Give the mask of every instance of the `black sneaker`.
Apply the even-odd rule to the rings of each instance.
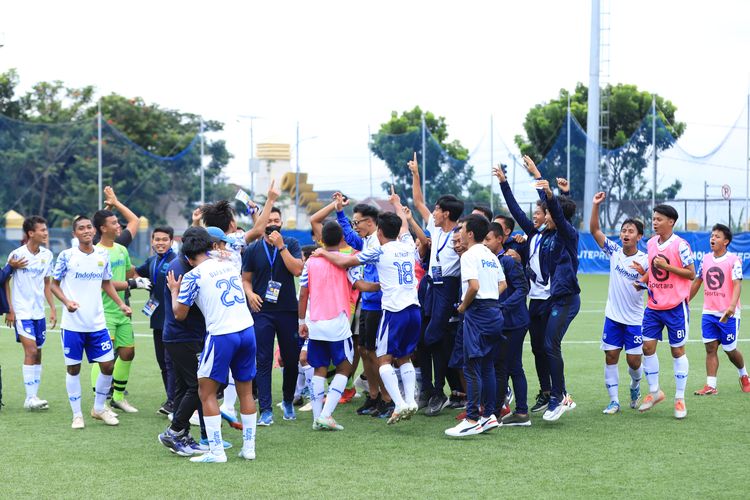
[[[431,397],[429,401],[428,405],[424,412],[425,416],[436,416],[448,405],[449,401],[443,392],[438,392]]]
[[[368,397],[362,406],[355,411],[359,415],[368,415],[377,410],[379,399],[373,399]]]
[[[454,390],[450,397],[448,402],[447,408],[454,409],[466,409],[466,401],[465,394],[455,391]]]
[[[531,412],[539,412],[544,411],[548,408],[550,400],[550,395],[540,391],[536,397],[536,403],[531,407]]]
[[[160,407],[157,411],[158,414],[165,415],[169,415],[170,413],[174,413],[174,406],[172,402],[170,401],[165,401]]]
[[[522,415],[515,413],[510,413],[501,419],[501,426],[530,426],[531,424],[530,416],[528,414]]]
[[[386,405],[385,401],[383,401],[381,396],[379,395],[376,401],[376,405],[374,409],[371,410],[369,414],[372,417],[377,417],[380,415],[381,411],[383,412],[387,411],[385,407]]]
[[[387,403],[383,401],[382,409],[380,407],[377,417],[383,419],[389,419],[395,410],[395,402],[391,401]],[[374,414],[371,416],[375,416]]]
[[[418,400],[417,399],[418,409],[421,409],[425,407],[429,404],[430,397],[430,393],[426,392],[420,392],[420,393]]]

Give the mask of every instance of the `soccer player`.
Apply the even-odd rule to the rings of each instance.
[[[503,247],[504,251],[514,250],[521,257],[521,264],[524,269],[528,263],[529,254],[528,256],[529,245],[526,243],[519,243],[513,238],[511,236],[515,229],[515,222],[513,218],[505,215],[500,214],[495,216],[493,222],[500,224],[503,230]],[[538,218],[541,222],[541,217]]]
[[[529,322],[529,315],[526,301],[529,285],[521,263],[506,253],[504,246],[509,235],[500,223],[493,222],[489,226],[489,230],[484,241],[485,246],[498,258],[505,276],[507,288],[501,293],[499,298],[503,319],[503,335],[505,339],[501,341],[495,359],[495,365],[497,384],[497,410],[495,414],[497,418],[501,418],[502,425],[513,426],[531,426],[527,402],[527,382],[522,361],[523,356],[522,349]],[[515,392],[516,410],[501,417],[502,408],[508,386],[508,375],[512,379]]]
[[[690,293],[690,301],[696,295],[704,283],[704,300],[702,322],[702,335],[706,353],[707,382],[702,389],[695,391],[694,395],[717,395],[717,376],[719,361],[717,351],[720,344],[730,360],[738,370],[741,390],[746,393],[750,392],[750,381],[743,357],[737,347],[741,310],[740,300],[742,279],[742,262],[737,255],[726,250],[733,237],[731,229],[721,223],[713,226],[710,238],[711,254],[706,254],[699,265]]]
[[[57,321],[55,305],[50,288],[50,279],[53,268],[53,253],[42,246],[48,242],[48,231],[45,219],[39,216],[33,216],[24,220],[22,228],[27,243],[11,252],[8,260],[24,260],[28,263],[24,268],[12,270],[12,293],[6,295],[12,298],[9,304],[10,310],[6,316],[6,324],[15,328],[17,342],[21,343],[24,350],[24,361],[22,372],[26,393],[24,408],[30,410],[48,409],[47,400],[38,398],[38,393],[42,369],[42,348],[46,340],[45,301],[50,305],[50,316],[51,328],[55,327]],[[11,288],[10,281],[6,281],[6,291]]]
[[[424,340],[432,358],[434,369],[434,392],[424,413],[430,416],[436,415],[450,403],[443,390],[446,378],[452,345],[444,341],[452,329],[449,323],[454,310],[453,306],[460,292],[461,284],[459,258],[453,247],[452,234],[464,209],[464,203],[451,195],[440,195],[431,213],[426,205],[421,188],[416,152],[412,160],[407,165],[412,174],[412,184],[415,207],[425,222],[432,239],[430,254],[429,278],[431,299],[427,305],[429,322],[425,330]]]
[[[655,235],[647,243],[649,269],[640,281],[647,284],[649,298],[643,321],[642,333],[643,339],[643,366],[650,392],[643,400],[639,408],[639,412],[646,412],[665,399],[664,393],[659,386],[659,361],[656,353],[657,343],[662,340],[662,331],[666,326],[671,350],[676,387],[674,410],[675,419],[684,419],[687,415],[684,397],[689,367],[688,359],[685,353],[685,346],[689,333],[689,311],[687,302],[690,295],[691,282],[695,278],[694,257],[688,243],[672,232],[678,217],[677,211],[670,205],[661,204],[654,207],[652,223]]]
[[[540,386],[535,402],[530,411],[534,413],[544,411],[548,408],[552,387],[549,362],[545,349],[545,332],[550,315],[550,287],[549,258],[553,237],[553,229],[546,224],[546,214],[542,200],[538,201],[532,214],[532,219],[528,218],[525,211],[520,207],[513,194],[502,168],[497,168],[492,171],[499,181],[502,193],[511,214],[528,238],[528,246],[526,272],[530,282],[529,299],[529,306],[530,321],[528,330],[538,378]]]
[[[93,245],[95,230],[91,220],[85,216],[78,216],[73,222],[73,234],[79,246],[62,251],[57,259],[50,288],[52,292],[64,305],[61,327],[62,344],[67,372],[66,385],[73,416],[71,428],[78,429],[85,427],[81,408],[81,395],[80,370],[84,349],[89,362],[98,364],[100,371],[96,381],[94,405],[90,415],[108,425],[119,425],[117,415],[104,405],[112,383],[114,355],[110,335],[107,331],[101,289],[109,297],[123,315],[129,316],[132,312],[117,293],[111,281],[112,277],[108,252]]]
[[[459,313],[464,314],[463,332],[464,373],[467,384],[467,411],[466,418],[453,427],[445,430],[445,434],[452,437],[464,437],[489,431],[499,426],[495,415],[496,395],[496,382],[493,356],[502,337],[503,319],[498,299],[500,294],[506,287],[504,274],[496,256],[483,243],[489,230],[489,222],[483,215],[473,214],[467,217],[460,230],[462,242],[466,249],[461,258],[462,301],[458,308]],[[482,406],[480,416],[480,402]]]
[[[103,292],[104,312],[107,323],[107,328],[114,345],[117,355],[114,365],[112,384],[113,392],[111,405],[127,413],[135,413],[139,411],[125,399],[124,394],[129,378],[132,363],[135,353],[135,340],[131,317],[122,313],[116,302]],[[121,299],[125,300],[125,290],[133,288],[150,289],[152,284],[148,278],[141,277],[137,278],[126,247],[115,242],[122,230],[115,214],[108,210],[101,210],[94,213],[93,222],[96,231],[102,236],[96,248],[104,250],[108,253],[113,285]],[[96,369],[92,369],[92,387],[98,374]]]
[[[368,249],[353,256],[344,256],[318,249],[313,256],[326,258],[338,266],[347,268],[370,263],[375,264],[382,292],[383,317],[378,330],[376,348],[381,380],[396,406],[388,420],[388,425],[408,419],[416,412],[418,407],[415,399],[416,373],[411,360],[419,339],[421,323],[417,293],[417,283],[414,273],[414,261],[415,243],[408,231],[408,223],[398,196],[394,194],[392,187],[391,202],[398,212],[379,213],[377,222],[380,247]],[[404,389],[404,397],[400,393],[398,380],[393,364],[398,367]]]
[[[344,430],[336,421],[332,415],[345,389],[352,367],[354,350],[350,325],[352,285],[361,281],[358,267],[350,269],[348,273],[325,259],[308,259],[300,278],[299,319],[299,333],[302,338],[309,338],[307,349],[307,361],[315,370],[311,382],[311,389],[313,420],[313,429]],[[343,230],[337,222],[332,221],[325,224],[322,230],[322,239],[326,251],[342,255],[339,251],[343,238]],[[325,379],[330,365],[335,366],[336,373],[329,386],[328,394],[323,404]],[[309,298],[309,318],[306,318]]]
[[[605,363],[604,378],[610,401],[602,413],[614,414],[620,411],[618,390],[619,386],[618,364],[621,351],[625,349],[630,379],[630,408],[637,408],[640,397],[640,383],[643,372],[641,362],[643,351],[642,327],[644,310],[643,303],[643,291],[634,288],[633,284],[641,279],[641,273],[635,269],[648,270],[648,256],[636,247],[643,235],[643,225],[641,221],[633,219],[627,219],[621,224],[620,235],[622,246],[607,238],[601,230],[599,220],[599,206],[607,199],[604,191],[594,195],[589,227],[591,234],[610,260],[610,270],[608,296],[605,311],[605,318],[600,348],[605,352]]]
[[[297,337],[298,326],[297,317],[298,303],[294,278],[301,275],[303,265],[299,242],[294,238],[281,236],[282,217],[280,209],[273,207],[265,229],[265,237],[249,246],[243,254],[242,281],[249,305],[254,314],[255,333],[257,337],[258,373],[256,380],[260,410],[259,426],[273,425],[272,394],[272,369],[274,357],[274,338],[278,338],[281,355],[285,368],[283,372],[283,419],[288,420],[296,419],[293,401],[298,372],[298,363],[300,348]]]
[[[141,312],[148,317],[153,336],[154,348],[167,398],[157,411],[161,414],[166,415],[174,412],[174,373],[171,359],[163,341],[163,331],[165,320],[164,314],[165,302],[166,275],[170,262],[176,257],[176,253],[172,250],[174,231],[170,226],[157,226],[152,230],[151,245],[155,254],[146,259],[144,263],[135,269],[136,276],[149,278],[152,284],[149,298]]]
[[[209,453],[190,458],[192,462],[219,463],[227,461],[221,434],[221,418],[216,393],[220,386],[226,383],[230,367],[234,375],[235,383],[240,402],[241,419],[243,428],[243,446],[239,456],[248,460],[255,459],[256,406],[252,394],[252,381],[255,376],[255,337],[252,317],[247,307],[239,271],[230,263],[212,259],[207,254],[212,248],[211,239],[205,231],[184,239],[181,251],[193,268],[177,280],[171,271],[168,280],[175,319],[182,322],[187,318],[192,305],[196,303],[205,318],[207,335],[198,368],[199,394],[203,410],[209,448]]]

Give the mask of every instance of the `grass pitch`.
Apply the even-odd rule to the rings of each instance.
[[[438,417],[416,416],[410,421],[387,427],[384,421],[354,414],[360,400],[338,407],[335,417],[346,429],[338,433],[312,431],[310,413],[298,413],[298,421],[284,422],[278,410],[274,426],[258,429],[257,460],[249,463],[237,457],[242,435],[225,425],[223,437],[233,443],[227,464],[195,464],[171,454],[156,440],[167,424],[166,418],[155,413],[164,396],[146,318],[140,312],[144,294],[135,292],[133,306],[138,347],[129,385],[129,401],[141,410],[137,415],[122,414],[119,427],[111,428],[88,417],[94,394],[84,391],[83,404],[86,428],[81,431],[70,430],[71,415],[65,390],[63,359],[58,331],[48,332],[40,396],[49,401],[50,411],[35,413],[23,411],[22,351],[9,328],[0,329],[0,360],[3,370],[4,407],[0,413],[0,433],[4,438],[0,498],[46,498],[280,498],[388,498],[551,497],[748,498],[745,479],[750,441],[750,395],[740,393],[736,370],[721,353],[718,396],[708,397],[691,396],[705,381],[704,349],[700,341],[700,298],[692,304],[692,329],[687,351],[690,362],[686,421],[673,419],[674,380],[668,346],[660,344],[661,384],[669,399],[644,415],[627,408],[629,379],[623,358],[620,365],[622,413],[611,416],[600,413],[609,400],[603,383],[603,356],[599,345],[607,287],[607,276],[581,276],[582,307],[564,341],[567,385],[578,406],[555,423],[545,423],[537,413],[530,428],[499,428],[491,433],[460,441],[445,438],[443,430],[455,424],[455,411],[446,411]],[[524,355],[530,400],[539,388],[528,343]],[[743,332],[739,348],[750,355],[750,335]],[[280,375],[274,370],[275,402],[280,399]],[[81,377],[85,387],[90,369],[84,362]],[[750,290],[743,291],[744,302],[750,305]]]

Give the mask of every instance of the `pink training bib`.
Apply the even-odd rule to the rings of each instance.
[[[311,321],[330,320],[336,318],[341,312],[345,312],[351,318],[351,285],[347,276],[347,272],[323,258],[311,258],[307,260],[308,286],[310,294],[310,317]]]
[[[672,266],[683,267],[679,249],[682,239],[678,237],[673,239],[664,250],[658,248],[659,235],[657,235],[648,240],[649,281],[648,285],[650,290],[648,304],[649,308],[655,310],[667,310],[675,307],[688,299],[690,292],[691,280],[685,279],[665,270],[656,268],[653,264],[655,257],[662,257]]]
[[[719,262],[715,261],[713,254],[706,254],[704,257],[701,277],[704,283],[704,311],[710,311],[723,312],[730,306],[734,288],[733,279],[733,268],[738,259],[737,255],[729,253]],[[736,310],[741,310],[741,305],[738,299]]]

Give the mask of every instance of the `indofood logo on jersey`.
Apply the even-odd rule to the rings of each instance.
[[[708,289],[713,291],[718,290],[723,287],[725,280],[725,276],[723,270],[719,267],[715,266],[707,269],[705,276],[706,276],[705,283]]]
[[[657,281],[661,282],[665,281],[669,278],[670,274],[668,271],[659,268],[654,265],[654,260],[659,257],[665,260],[667,264],[671,264],[669,260],[666,256],[662,254],[658,254],[652,259],[651,264],[652,275]]]
[[[73,275],[75,279],[88,280],[99,280],[103,279],[103,272],[77,272]]]

